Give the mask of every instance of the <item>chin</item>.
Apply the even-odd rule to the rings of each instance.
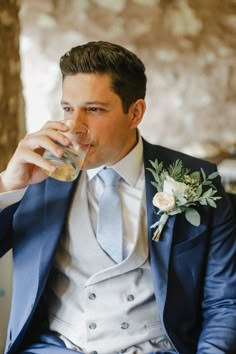
[[[87,161],[85,160],[81,169],[83,170],[87,170],[99,167],[100,166],[104,164],[102,163],[98,163],[100,162],[94,161],[89,160]]]

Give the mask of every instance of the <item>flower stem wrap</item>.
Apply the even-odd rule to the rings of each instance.
[[[158,242],[160,240],[160,236],[163,229],[168,219],[169,215],[165,214],[162,214],[162,215],[159,221],[152,225],[151,228],[155,228],[157,225],[157,228],[154,233],[152,239],[154,241]]]

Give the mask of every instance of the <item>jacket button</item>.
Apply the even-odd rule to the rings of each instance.
[[[94,293],[89,293],[88,297],[91,301],[92,300],[96,299],[96,294]]]
[[[131,294],[127,296],[127,300],[129,301],[133,301],[134,299],[134,295]]]
[[[121,329],[127,329],[129,326],[130,325],[126,322],[122,322],[124,323],[121,323]]]
[[[94,330],[94,328],[95,330],[97,326],[95,322],[94,324],[93,322],[89,324],[89,328]]]

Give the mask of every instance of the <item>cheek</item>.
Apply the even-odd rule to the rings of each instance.
[[[111,158],[118,153],[119,153],[122,148],[123,144],[124,145],[120,136],[119,132],[111,130],[106,130],[97,136],[96,144],[94,147],[94,158],[96,154],[96,158],[100,160],[104,163],[108,162]]]
[[[112,141],[117,140],[120,134],[120,129],[116,126],[112,124],[105,124],[107,125],[99,126],[95,131],[95,135],[98,145],[108,145],[112,143]]]
[[[113,130],[107,130],[103,136],[99,138],[99,146],[105,150],[111,151],[116,150],[120,150],[120,149],[125,143],[124,135],[122,132],[117,129],[116,130],[112,129]]]
[[[111,116],[102,122],[101,121],[93,125],[94,138],[95,144],[99,149],[104,149],[108,148],[112,149],[119,146],[119,145],[123,145],[126,141],[130,131],[128,123],[128,117],[123,117],[119,116],[119,117],[115,119]]]

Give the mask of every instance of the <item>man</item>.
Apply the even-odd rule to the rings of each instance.
[[[70,142],[62,133],[69,130],[64,122],[48,121],[40,131],[26,136],[20,143],[1,178],[0,251],[2,256],[12,247],[14,262],[12,305],[5,353],[64,354],[71,352],[109,354],[120,353],[137,354],[144,353],[219,354],[236,352],[236,298],[235,221],[232,208],[217,177],[215,184],[217,195],[216,208],[199,204],[197,208],[201,219],[200,226],[194,226],[184,218],[184,214],[170,215],[157,242],[152,239],[155,228],[150,228],[160,218],[152,202],[157,190],[152,183],[153,177],[148,168],[152,167],[150,161],[158,160],[166,170],[179,159],[190,172],[203,169],[208,176],[216,169],[213,165],[147,142],[141,138],[137,128],[144,115],[146,80],[144,64],[132,53],[119,45],[101,42],[92,42],[73,48],[61,58],[60,65],[63,77],[62,102],[65,120],[73,120],[75,128],[79,122],[88,126],[93,135],[93,141],[85,161],[84,170],[75,182],[60,182],[47,177],[41,169],[53,171],[54,167],[42,157],[45,148],[60,158],[62,151],[57,143],[67,146]],[[100,174],[103,169],[116,171],[119,176],[119,190],[121,201],[123,221],[122,260],[117,262],[99,245],[97,228],[100,202],[105,187]],[[114,220],[109,218],[104,224],[112,223],[114,232],[110,232],[111,245],[116,242]],[[113,209],[114,219],[118,209]]]

